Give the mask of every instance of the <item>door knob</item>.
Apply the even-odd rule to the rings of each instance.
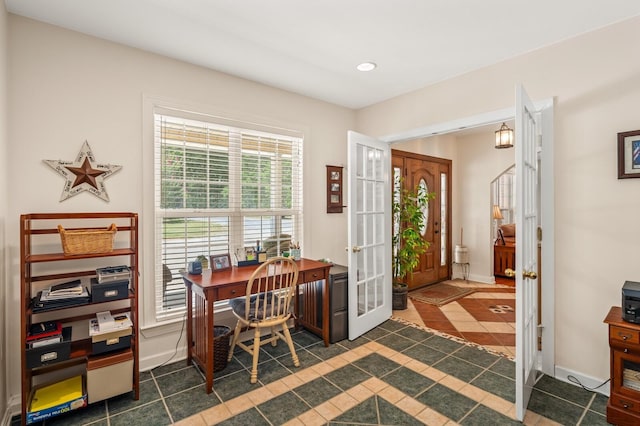
[[[352,252],[357,253],[361,251],[361,247],[357,246],[353,246],[352,248]]]
[[[537,273],[533,271],[524,271],[522,276],[524,277],[522,278],[536,279],[537,277]],[[516,271],[510,268],[506,268],[508,269],[505,269],[505,275],[512,278],[516,276]]]

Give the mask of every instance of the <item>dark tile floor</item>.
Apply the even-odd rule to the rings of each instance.
[[[250,357],[245,352],[238,352],[224,370],[216,374],[213,394],[206,395],[203,376],[197,369],[180,361],[141,374],[141,398],[136,402],[128,395],[123,395],[47,421],[44,425],[165,425],[177,422],[186,425],[222,424],[227,425],[274,425],[289,424],[372,425],[443,424],[450,421],[465,425],[498,425],[519,424],[508,415],[513,409],[515,383],[514,363],[508,359],[391,319],[354,341],[343,341],[325,348],[319,338],[305,331],[292,333],[302,367],[293,367],[286,345],[264,346],[260,357],[259,384],[249,384]],[[605,410],[607,397],[542,375],[536,383],[524,424],[545,425],[551,420],[563,425],[606,425]],[[216,418],[227,406],[235,412]],[[247,395],[251,395],[252,404],[242,402]],[[19,424],[20,420],[16,415],[11,424]]]

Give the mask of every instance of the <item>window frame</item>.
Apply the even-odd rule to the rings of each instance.
[[[145,308],[143,314],[143,328],[175,322],[183,318],[186,312],[186,306],[168,311],[157,304],[163,301],[157,297],[162,290],[162,259],[162,239],[157,236],[156,230],[162,229],[157,221],[165,217],[229,217],[229,246],[233,247],[236,241],[243,241],[243,223],[245,217],[263,217],[268,216],[283,218],[275,221],[280,226],[287,217],[292,218],[293,238],[303,241],[304,196],[302,189],[303,185],[304,135],[302,131],[256,124],[251,121],[241,121],[204,113],[194,113],[192,109],[168,107],[148,98],[144,108],[151,121],[150,125],[145,124],[146,141],[150,139],[153,153],[151,161],[144,161],[145,167],[146,188],[151,189],[151,197],[145,197],[145,205],[151,208],[152,214],[145,217],[152,222],[145,227],[153,237],[147,246],[151,249],[146,253],[153,253],[152,259],[144,264],[152,267],[154,277],[148,277],[147,282],[153,283],[144,293]],[[156,114],[165,114],[176,117],[213,123],[218,126],[225,126],[244,134],[274,136],[290,140],[298,140],[297,152],[292,154],[292,158],[298,165],[292,165],[292,192],[297,194],[298,199],[297,203],[293,202],[289,208],[259,208],[247,210],[243,207],[241,198],[242,178],[241,168],[229,164],[229,184],[230,190],[229,209],[190,209],[187,213],[182,209],[164,209],[161,215],[157,210],[158,202],[156,191],[160,186],[156,174],[157,161],[156,156],[161,147],[156,140]],[[242,161],[242,153],[238,151],[237,156],[238,161]],[[239,150],[241,144],[230,144]],[[276,235],[280,235],[280,229],[275,230]],[[276,191],[278,198],[282,195]],[[225,307],[227,302],[221,302]]]

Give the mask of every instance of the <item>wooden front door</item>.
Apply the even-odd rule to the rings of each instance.
[[[392,150],[392,167],[394,176],[401,175],[403,184],[406,188],[414,189],[420,186],[425,186],[427,191],[435,193],[435,199],[430,201],[427,216],[427,222],[422,235],[424,239],[430,243],[429,249],[421,256],[419,265],[404,279],[411,289],[449,279],[451,275],[451,207],[450,185],[451,179],[451,161],[444,159],[400,151]]]

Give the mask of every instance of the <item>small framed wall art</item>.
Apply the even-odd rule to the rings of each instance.
[[[640,130],[633,131],[623,132],[617,134],[618,138],[618,179],[631,178],[640,178]]]
[[[343,213],[343,186],[342,182],[343,174],[343,167],[339,166],[331,166],[327,165],[327,186],[326,190],[327,194],[327,213]]]

